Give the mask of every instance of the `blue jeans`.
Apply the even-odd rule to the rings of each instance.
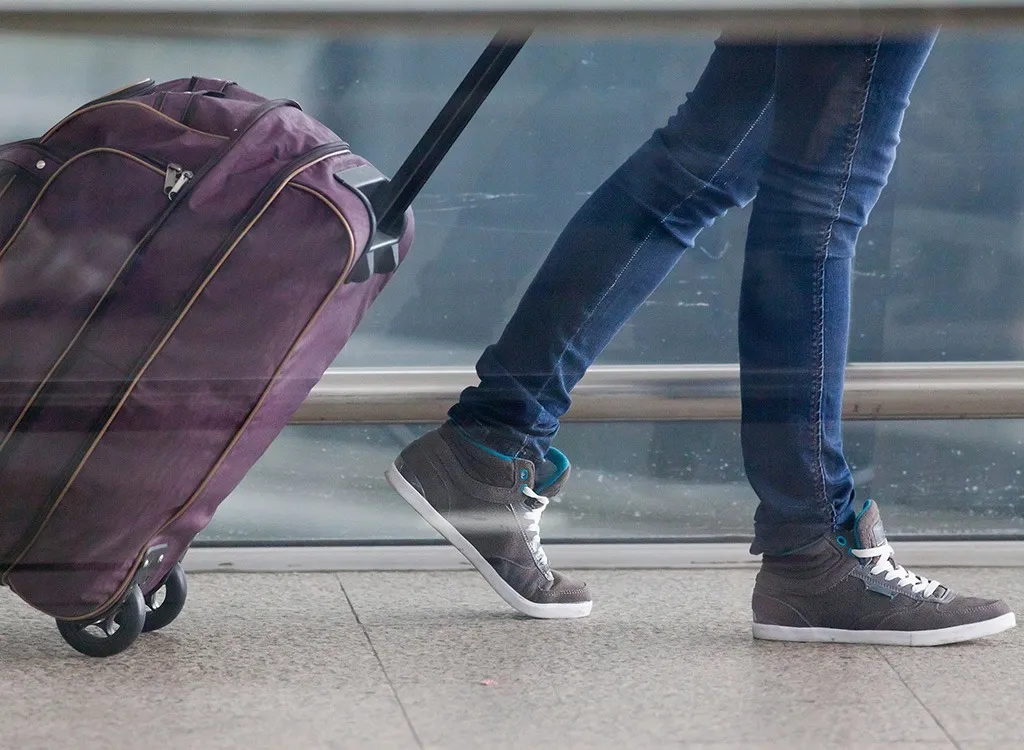
[[[760,501],[755,516],[754,553],[778,554],[801,547],[851,522],[854,485],[841,443],[841,409],[849,323],[851,270],[856,240],[891,173],[908,98],[935,39],[934,34],[910,39],[878,39],[868,43],[750,45],[720,41],[693,92],[666,125],[658,130],[588,199],[561,234],[498,341],[484,351],[477,365],[480,384],[465,391],[449,416],[473,438],[499,452],[538,460],[548,451],[574,387],[610,340],[694,243],[698,233],[731,208],[753,202],[745,252],[739,316],[743,451],[746,474]]]

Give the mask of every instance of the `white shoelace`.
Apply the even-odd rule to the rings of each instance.
[[[868,549],[850,549],[852,554],[861,559],[879,558],[871,570],[872,575],[880,575],[884,573],[887,581],[898,580],[898,586],[902,587],[910,585],[914,593],[923,593],[926,597],[932,595],[940,583],[915,574],[907,570],[902,566],[895,565],[892,559],[894,552],[892,546],[887,543],[885,545]]]
[[[549,504],[549,498],[538,494],[531,488],[524,485],[521,493],[540,503],[537,507],[529,510],[525,513],[528,523],[526,530],[530,536],[530,543],[539,562],[547,569],[548,561],[546,555],[541,546],[540,531],[540,523],[542,514]]]

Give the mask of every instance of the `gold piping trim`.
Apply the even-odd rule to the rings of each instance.
[[[55,125],[40,138],[40,144],[44,143],[54,135],[62,127],[81,115],[109,106],[135,106],[144,108],[153,114],[176,125],[181,128],[207,136],[223,140],[228,140],[230,136],[224,136],[192,128],[144,103],[132,100],[112,100],[85,107],[69,115]]]
[[[65,349],[44,377],[0,443],[0,451],[3,450],[46,384],[77,342],[88,325],[92,320],[100,306],[131,260],[137,253],[145,239],[145,236],[132,250],[126,258],[86,319]],[[158,174],[163,174],[160,170],[130,154],[113,149],[95,149],[84,153],[69,161],[69,164],[82,156],[99,151],[116,153],[125,156]],[[7,250],[6,246],[0,255]]]
[[[4,187],[2,191],[0,191],[0,199],[4,196],[14,181],[18,174],[13,174],[10,179]]]
[[[349,222],[333,203],[318,191],[299,184],[293,184],[292,187],[312,195],[328,206],[338,218],[345,228],[350,240],[349,258],[338,282],[333,286],[299,334],[280,364],[273,374],[264,391],[235,435],[195,491],[179,510],[158,530],[157,535],[162,533],[182,516],[200,496],[263,406],[273,387],[277,382],[282,371],[290,361],[299,343],[318,320],[327,306],[347,279],[354,265],[356,250],[354,233]]]
[[[239,244],[294,178],[306,170],[323,161],[348,152],[347,149],[327,154],[302,166],[291,173],[234,241],[189,300],[182,312],[137,373],[128,388],[80,461],[77,467],[63,487],[33,537],[8,567],[3,580],[12,590],[16,591],[9,583],[9,577],[32,548],[48,524],[57,509],[118,414],[147,370],[185,318],[200,296]],[[122,586],[100,607],[88,614],[73,618],[74,621],[84,621],[100,615],[129,588],[135,572],[145,553],[143,550]]]
[[[163,174],[162,171],[145,161],[127,152],[115,148],[105,147],[98,147],[80,153],[71,158],[60,166],[43,185],[38,194],[21,221],[8,240],[0,249],[0,259],[4,256],[24,228],[32,214],[56,178],[60,175],[70,166],[86,156],[102,153],[113,153],[130,159],[159,174]]]
[[[105,99],[117,95],[144,84],[150,83],[153,79],[147,78],[136,82],[113,90],[97,98]]]

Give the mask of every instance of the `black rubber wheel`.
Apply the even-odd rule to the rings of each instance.
[[[64,640],[73,648],[83,654],[92,657],[109,657],[120,653],[132,646],[142,632],[146,617],[145,602],[141,591],[137,585],[131,588],[125,600],[111,612],[102,618],[91,622],[57,620],[57,627]]]
[[[143,628],[143,632],[151,632],[159,630],[172,623],[183,610],[187,596],[187,579],[182,567],[179,562],[173,568],[158,588],[144,598],[147,610]],[[162,601],[159,595],[163,593]]]

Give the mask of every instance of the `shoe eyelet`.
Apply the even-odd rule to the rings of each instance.
[[[524,481],[528,480],[529,476],[529,472],[526,468],[522,468],[519,473],[520,479]]]
[[[848,542],[846,538],[845,537],[840,535],[836,539],[836,540],[840,545],[844,547],[844,548],[848,546]]]

